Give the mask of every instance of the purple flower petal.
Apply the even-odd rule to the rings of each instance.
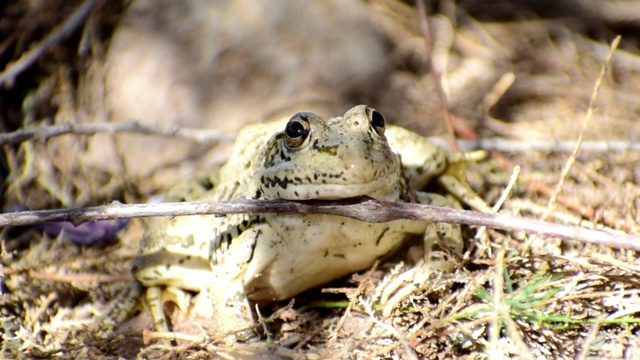
[[[129,223],[129,219],[117,219],[115,220],[100,220],[83,223],[77,226],[70,222],[52,222],[34,225],[35,228],[44,232],[51,236],[57,236],[62,233],[63,237],[76,244],[91,245],[107,242],[113,239],[117,232],[126,227]],[[6,207],[7,212],[25,211],[29,209],[20,204],[11,204]]]

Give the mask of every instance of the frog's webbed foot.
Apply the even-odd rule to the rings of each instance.
[[[415,292],[425,289],[431,276],[437,273],[451,272],[455,267],[457,262],[454,254],[461,254],[464,245],[460,226],[456,224],[436,223],[427,226],[424,236],[424,253],[411,269],[401,274],[384,287],[381,293],[380,300],[385,306],[382,314],[387,318],[397,306]],[[443,206],[451,206],[449,200],[437,194],[418,193],[421,203]]]
[[[187,314],[189,307],[190,295],[181,289],[169,286],[164,288],[157,286],[152,286],[146,289],[145,297],[143,299],[143,303],[152,317],[155,330],[159,332],[169,332],[170,330],[164,310],[165,304],[170,301],[176,304],[182,314]]]
[[[390,316],[393,310],[404,300],[414,293],[424,290],[428,286],[430,278],[435,274],[451,272],[456,267],[456,259],[449,252],[460,252],[462,247],[456,247],[452,249],[442,249],[435,240],[440,237],[441,241],[450,243],[452,242],[462,244],[462,240],[459,225],[440,223],[438,224],[430,224],[427,228],[425,236],[425,243],[428,252],[419,259],[412,268],[402,273],[384,286],[380,296],[380,302],[385,306],[382,314],[386,317]]]
[[[165,312],[165,303],[172,302],[178,307],[182,318],[191,317],[190,312],[196,317],[210,319],[211,327],[206,326],[222,339],[232,334],[232,341],[238,340],[244,341],[254,336],[252,329],[253,325],[253,320],[250,307],[242,288],[232,291],[233,284],[229,282],[229,286],[225,286],[225,290],[203,289],[198,296],[193,308],[191,308],[191,295],[186,291],[176,287],[169,286],[165,287],[157,286],[152,286],[146,289],[144,304],[148,311],[152,316],[154,327],[157,332],[167,332],[171,331]]]

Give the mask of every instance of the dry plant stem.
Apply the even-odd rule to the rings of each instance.
[[[603,322],[606,318],[606,315],[602,314],[593,325],[588,335],[583,344],[579,354],[576,356],[576,360],[585,360],[589,357],[590,351],[591,346],[596,339],[601,326]]]
[[[512,341],[516,347],[518,355],[520,359],[528,360],[532,360],[537,359],[533,354],[531,350],[519,332],[519,328],[517,324],[511,317],[508,311],[505,314],[505,325]]]
[[[613,55],[621,40],[621,36],[619,34],[612,42],[610,50],[602,67],[591,96],[587,113],[585,117],[579,137],[576,143],[575,148],[564,167],[558,184],[553,194],[549,200],[547,211],[542,217],[543,220],[547,218],[554,209],[558,195],[561,193],[563,185],[567,177],[572,166],[575,161],[583,139],[585,130],[586,130],[593,116],[595,105],[602,82],[609,66]]]
[[[503,74],[493,86],[490,92],[486,94],[483,98],[482,104],[483,110],[483,116],[489,116],[490,109],[494,107],[504,95],[511,87],[515,81],[516,77],[513,72],[508,72]]]
[[[636,272],[640,272],[640,266],[635,265],[627,262],[618,260],[610,256],[602,254],[595,253],[591,253],[589,256],[590,259],[599,261],[604,263],[608,265],[614,266],[628,271]],[[640,288],[638,292],[640,295]]]
[[[98,282],[100,283],[123,282],[134,281],[133,277],[129,274],[112,275],[102,274],[59,274],[53,273],[33,272],[31,271],[27,274],[35,279],[69,283],[94,283]],[[4,273],[1,268],[0,273]]]
[[[25,327],[30,329],[37,323],[40,318],[54,301],[58,299],[58,294],[54,292],[48,294],[35,313],[30,319],[25,319]]]
[[[493,292],[492,296],[493,304],[493,313],[492,311],[489,332],[489,337],[490,349],[497,352],[499,348],[498,340],[500,337],[501,327],[504,325],[502,315],[504,312],[503,291],[504,287],[504,258],[505,252],[504,247],[500,247],[497,252],[496,260],[493,277]]]
[[[205,340],[203,337],[174,332],[156,332],[147,330],[143,330],[142,335],[144,344],[149,344],[153,341],[158,339],[175,341],[176,340],[180,340],[192,342],[201,342]]]
[[[559,193],[556,197],[556,201],[569,209],[573,210],[580,215],[588,219],[592,219],[595,215],[595,211],[592,207],[582,204],[574,199],[565,196]],[[553,189],[549,185],[542,182],[536,180],[532,180],[527,182],[527,186],[532,190],[540,193],[546,196],[552,197],[553,193]]]
[[[11,87],[14,80],[17,76],[28,68],[41,57],[50,46],[60,41],[75,31],[84,21],[89,14],[94,4],[95,0],[87,0],[60,26],[53,31],[39,44],[23,55],[17,60],[9,65],[0,75],[0,85],[7,84]]]
[[[143,343],[148,344],[157,340],[175,340],[187,342],[176,347],[160,345],[154,345],[166,354],[173,352],[175,354],[186,353],[186,350],[195,346],[204,348],[208,351],[211,358],[216,358],[229,359],[244,358],[242,359],[257,358],[264,358],[267,354],[275,358],[298,359],[320,359],[315,354],[306,355],[294,350],[279,346],[273,346],[271,347],[267,344],[259,342],[245,344],[243,343],[236,343],[231,345],[215,344],[215,339],[205,336],[192,335],[175,332],[155,332],[147,330],[143,330]],[[149,358],[140,355],[136,358]],[[214,343],[211,343],[212,339]]]
[[[425,0],[419,0],[416,4],[417,8],[419,25],[424,39],[426,51],[426,64],[429,71],[432,75],[434,80],[436,92],[439,100],[439,105],[443,112],[445,123],[449,137],[450,148],[454,152],[458,151],[451,115],[449,111],[447,96],[442,86],[441,75],[433,62],[432,55],[433,44],[431,35],[429,30],[428,19],[426,13]]]
[[[92,135],[98,133],[138,133],[148,135],[157,135],[169,137],[182,138],[200,143],[210,143],[223,140],[232,140],[236,137],[220,131],[208,130],[201,130],[175,127],[164,129],[146,125],[142,125],[135,121],[115,123],[103,123],[75,124],[67,123],[59,125],[39,127],[24,129],[9,133],[0,134],[0,145],[9,144],[15,144],[34,139],[46,139],[52,137],[68,134],[85,135]]]
[[[513,172],[507,185],[503,190],[500,197],[496,203],[492,206],[490,214],[496,214],[500,209],[509,196],[516,182],[520,172],[520,167],[515,165]],[[486,232],[486,227],[482,225],[478,230],[475,237],[476,240],[481,238]],[[471,252],[470,250],[465,253],[465,259],[467,259]]]
[[[587,205],[582,204],[576,200],[560,194],[557,198],[557,202],[569,209],[575,212],[586,219],[590,222],[594,222],[594,217],[596,216],[596,212],[594,208]],[[620,229],[627,232],[640,232],[640,225],[610,213],[605,213],[599,220],[605,225],[613,228]],[[546,196],[551,196],[553,190],[550,186],[538,181],[528,181],[527,186],[532,190],[538,192]]]
[[[404,358],[409,359],[413,359],[418,360],[418,356],[410,346],[407,338],[393,326],[384,322],[380,321],[376,316],[371,304],[366,301],[362,295],[359,299],[365,311],[369,316],[371,320],[379,326],[383,328],[393,335],[399,342],[403,346],[404,354]]]
[[[211,214],[218,216],[246,213],[284,213],[323,214],[344,216],[363,221],[378,223],[404,219],[472,225],[512,231],[521,231],[533,234],[597,244],[617,248],[622,248],[640,251],[640,235],[631,235],[558,224],[504,214],[487,214],[478,212],[410,203],[402,203],[379,201],[366,196],[338,201],[299,201],[273,200],[241,200],[217,202],[206,202],[143,204],[115,204],[104,206],[83,208],[30,211],[0,214],[0,227],[30,225],[47,222],[68,221],[77,224],[87,221],[154,216],[173,216]]]

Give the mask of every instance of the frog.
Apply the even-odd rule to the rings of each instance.
[[[251,305],[290,299],[304,291],[356,272],[370,268],[375,261],[386,258],[397,251],[409,237],[422,236],[424,252],[421,260],[389,286],[382,299],[385,304],[385,317],[407,296],[427,286],[428,275],[434,271],[449,271],[453,266],[448,251],[462,252],[464,244],[459,225],[408,220],[399,220],[383,223],[370,223],[335,215],[266,213],[221,216],[205,215],[151,218],[146,223],[139,252],[132,269],[133,275],[146,289],[144,299],[157,331],[169,331],[169,326],[164,311],[165,302],[174,301],[182,312],[189,308],[187,292],[198,292],[212,312],[212,320],[217,331],[224,334],[238,334],[255,329],[256,319]],[[366,105],[357,105],[343,115],[325,120],[313,112],[297,112],[288,119],[247,125],[240,131],[226,163],[213,168],[188,186],[181,185],[170,191],[167,201],[216,201],[241,199],[336,200],[367,196],[377,200],[454,207],[461,201],[480,211],[489,211],[486,203],[470,188],[464,177],[464,164],[482,157],[476,153],[449,153],[416,133],[388,123],[380,111]],[[434,181],[447,191],[444,195],[420,191]]]

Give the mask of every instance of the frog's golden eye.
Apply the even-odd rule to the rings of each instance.
[[[296,148],[300,147],[304,143],[308,136],[310,132],[310,125],[308,119],[302,114],[295,114],[289,121],[286,126],[285,131],[286,138],[285,142],[288,148]]]
[[[385,131],[385,127],[386,121],[383,115],[378,111],[374,109],[368,109],[370,123],[371,125],[378,134],[378,135],[383,136]]]

